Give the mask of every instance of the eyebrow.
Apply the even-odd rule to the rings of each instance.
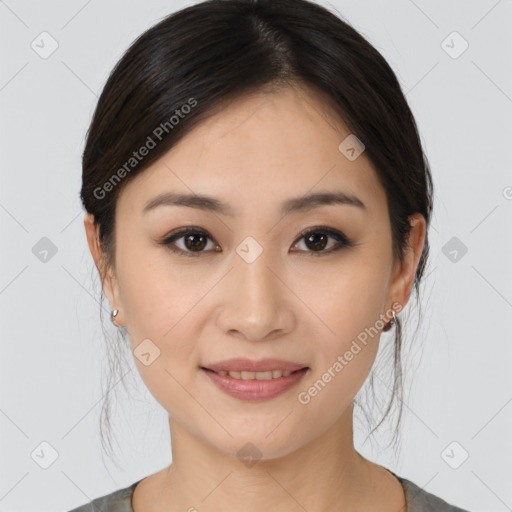
[[[167,192],[159,195],[148,202],[143,209],[144,214],[160,206],[184,206],[217,213],[227,216],[234,217],[234,212],[230,205],[210,196],[193,194],[180,194]],[[354,206],[366,210],[365,204],[357,197],[348,193],[338,191],[336,192],[330,192],[316,193],[302,196],[284,201],[281,206],[280,213],[283,215],[296,212],[305,211],[324,205],[340,204]]]

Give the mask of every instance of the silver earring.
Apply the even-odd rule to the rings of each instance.
[[[394,310],[392,310],[392,313],[393,317],[384,328],[383,331],[385,331],[385,332],[390,330],[393,324],[395,324],[396,326],[397,318]]]
[[[111,320],[114,325],[117,325],[114,320],[117,315],[119,311],[120,310],[115,309],[111,311]]]

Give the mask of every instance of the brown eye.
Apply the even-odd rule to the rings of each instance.
[[[329,236],[322,233],[317,232],[308,235],[305,239],[306,246],[311,249],[315,251],[319,250],[323,250],[327,245]]]
[[[200,234],[190,234],[183,237],[184,241],[184,244],[186,248],[192,251],[201,251],[207,244],[206,240],[207,236]]]
[[[328,254],[344,247],[350,247],[354,245],[343,233],[328,227],[319,226],[301,234],[299,241],[303,239],[307,250],[302,252],[308,252],[314,255]],[[334,239],[336,243],[329,245],[329,240],[330,238]]]
[[[166,246],[172,251],[181,255],[196,257],[204,253],[221,251],[220,247],[214,243],[210,235],[202,229],[188,227],[176,231],[159,243]],[[299,241],[294,244],[294,248],[303,238],[306,249],[293,252],[303,252],[309,255],[317,256],[334,252],[344,247],[352,247],[354,244],[341,232],[325,226],[320,226],[309,230],[301,234]],[[210,250],[207,249],[209,241],[211,243]],[[330,243],[330,239],[334,239],[334,243]]]
[[[166,246],[174,252],[188,256],[198,256],[204,252],[210,252],[205,250],[208,244],[208,240],[212,238],[205,231],[197,229],[185,228],[175,232],[161,242],[160,243]],[[176,243],[180,240],[181,244]]]

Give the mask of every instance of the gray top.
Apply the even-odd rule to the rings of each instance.
[[[450,504],[438,497],[425,491],[412,482],[391,472],[400,482],[403,486],[407,504],[407,508],[405,512],[470,512]],[[74,509],[68,512],[133,512],[131,500],[135,487],[142,479],[127,487],[116,491],[112,493],[95,499],[91,502]]]

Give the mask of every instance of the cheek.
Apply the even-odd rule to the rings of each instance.
[[[361,252],[353,257],[344,259],[341,264],[323,268],[313,273],[305,274],[294,286],[294,292],[307,305],[311,312],[307,315],[318,319],[316,332],[323,335],[318,338],[328,341],[325,346],[336,346],[341,349],[347,341],[358,336],[362,332],[374,326],[382,313],[388,291],[387,284],[387,277],[389,273],[387,262],[367,256]]]
[[[159,364],[168,368],[185,366],[194,349],[193,339],[197,339],[200,309],[197,304],[201,296],[198,290],[189,290],[188,294],[184,293],[176,280],[171,284],[162,279],[152,280],[150,276],[141,273],[138,278],[133,280],[129,288],[125,290],[123,299],[132,350],[137,350],[137,346],[144,340],[150,339],[156,346],[160,352],[158,360]],[[140,278],[140,286],[135,282]]]
[[[180,267],[172,265],[154,249],[144,254],[140,251],[126,247],[122,258],[118,263],[118,273],[122,306],[129,335],[129,340],[135,363],[143,381],[156,400],[166,409],[170,411],[180,408],[189,396],[182,387],[188,385],[186,381],[190,376],[193,363],[197,358],[195,341],[199,336],[201,306],[200,300],[204,292],[204,280],[192,277],[191,272],[177,271]]]
[[[198,301],[203,290],[201,276],[193,276],[193,269],[184,271],[183,267],[174,263],[165,248],[151,246],[148,241],[133,239],[125,242],[123,248],[118,251],[122,256],[118,262],[118,269],[121,299],[127,324],[135,340],[147,337],[165,341],[171,338],[185,316],[193,312],[194,306]]]
[[[150,393],[168,412],[185,408],[190,396],[185,390],[190,388],[190,380],[194,370],[193,363],[197,360],[195,339],[193,314],[183,305],[179,295],[173,297],[167,290],[161,286],[152,288],[151,294],[135,294],[129,300],[129,340],[135,364],[142,379]]]
[[[380,320],[387,291],[387,263],[380,258],[367,257],[361,252],[357,257],[350,260],[345,259],[343,266],[333,267],[324,273],[318,272],[314,280],[304,277],[302,286],[297,294],[302,297],[314,315],[310,313],[314,327],[315,353],[315,371],[307,383],[317,382],[318,395],[323,394],[323,399],[341,406],[350,401],[357,392],[368,375],[376,356],[382,324]],[[316,390],[311,390],[313,396]]]

